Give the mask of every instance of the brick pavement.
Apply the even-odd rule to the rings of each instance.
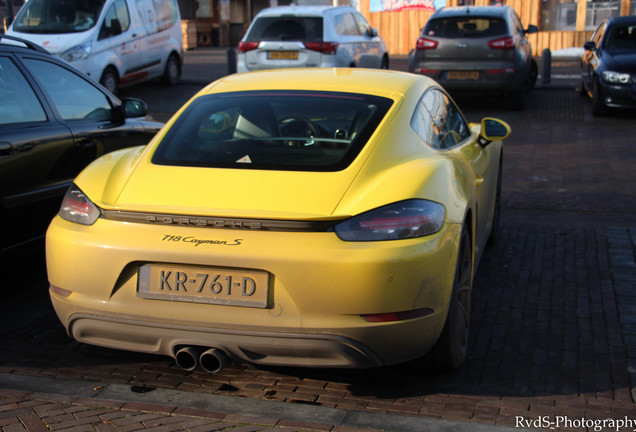
[[[595,419],[636,417],[636,290],[636,194],[633,177],[636,150],[633,134],[636,118],[630,114],[597,119],[591,116],[589,103],[571,89],[555,88],[534,91],[525,112],[500,111],[493,101],[459,100],[469,119],[475,122],[485,115],[495,115],[511,123],[513,135],[506,141],[502,224],[499,240],[487,250],[475,279],[470,359],[466,366],[455,374],[439,375],[427,371],[417,362],[386,368],[362,371],[265,368],[235,364],[215,375],[180,371],[170,359],[84,346],[68,339],[49,306],[43,274],[34,282],[40,291],[5,298],[6,312],[0,318],[0,376],[25,376],[35,379],[82,380],[139,389],[169,389],[195,395],[231,397],[238,401],[263,401],[291,406],[341,410],[351,413],[395,415],[410,418],[466,422],[470,425],[514,426],[518,415],[533,421],[541,416]],[[586,430],[579,427],[561,427],[556,430]],[[284,426],[276,423],[257,426],[268,428]]]

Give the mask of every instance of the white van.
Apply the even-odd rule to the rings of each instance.
[[[176,0],[27,0],[6,33],[34,42],[66,60],[113,92],[122,87],[162,76],[167,84],[174,85],[180,80],[183,53],[180,14]]]

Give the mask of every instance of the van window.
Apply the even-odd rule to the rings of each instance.
[[[104,22],[100,31],[99,40],[120,34],[128,29],[130,25],[130,20],[128,8],[126,2],[123,0],[116,0],[111,6],[105,14]]]
[[[104,0],[29,0],[20,11],[13,25],[14,31],[25,33],[51,34],[60,33],[70,33],[86,31],[95,25],[104,4]]]

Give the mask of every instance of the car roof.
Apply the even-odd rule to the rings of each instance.
[[[607,20],[609,25],[613,25],[618,24],[618,25],[627,24],[636,24],[636,16],[632,15],[630,16],[623,16],[610,18]]]
[[[338,11],[354,11],[354,8],[346,6],[303,6],[292,5],[288,6],[279,6],[267,8],[258,13],[257,17],[268,16],[280,16],[284,15],[307,16],[316,16],[318,17]]]
[[[16,37],[4,34],[0,34],[0,49],[4,51],[17,52],[26,52],[33,53],[34,51],[47,56],[54,56],[44,48],[30,41]]]
[[[328,91],[374,95],[395,99],[407,93],[417,82],[424,83],[423,87],[429,87],[435,85],[434,81],[424,76],[398,71],[357,68],[307,68],[305,69],[274,69],[229,75],[222,78],[205,88],[201,93],[206,94],[225,92],[269,90],[291,90]]]
[[[462,7],[450,7],[441,9],[435,12],[431,19],[436,18],[442,18],[462,16],[469,16],[473,15],[483,17],[492,17],[505,18],[509,12],[510,8],[509,6],[466,6]]]

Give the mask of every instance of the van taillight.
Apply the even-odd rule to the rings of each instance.
[[[438,45],[438,42],[433,40],[421,37],[417,39],[416,44],[416,50],[421,50],[436,49]]]
[[[259,42],[239,42],[238,48],[239,52],[245,52],[257,49],[259,44]]]
[[[338,43],[332,42],[305,42],[304,45],[306,49],[319,52],[323,54],[336,54],[337,49],[338,47]]]
[[[496,49],[511,50],[515,48],[515,41],[513,37],[512,36],[508,36],[503,38],[492,40],[488,42],[489,47],[493,49]]]

